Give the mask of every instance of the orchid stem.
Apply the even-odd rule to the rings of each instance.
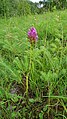
[[[28,75],[27,73],[26,80],[26,95],[28,98]]]
[[[28,82],[30,71],[31,73],[31,67],[32,59],[31,61],[32,54],[31,56],[32,52],[32,46],[30,46],[30,59],[29,64],[29,68],[28,72],[26,76],[26,96],[28,99],[28,92],[29,86],[28,88],[29,80]]]

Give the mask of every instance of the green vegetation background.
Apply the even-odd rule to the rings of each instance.
[[[67,8],[67,0],[46,0],[48,1],[44,0],[38,2],[40,3],[35,2],[37,3],[34,3],[29,0],[12,0],[14,1],[10,0],[0,0],[0,16],[3,17],[3,16],[7,17],[11,16],[15,16],[19,15],[19,16],[23,15],[34,14],[38,14],[48,11],[52,11],[57,9],[59,9],[57,10],[62,9],[60,10],[65,9]],[[41,8],[40,8],[36,6],[41,6],[42,3],[43,7]]]
[[[67,10],[58,11],[54,10],[53,12],[48,11],[48,12],[42,14],[28,15],[24,15],[24,16],[20,14],[20,18],[19,15],[11,17],[6,17],[5,13],[4,15],[4,19],[2,14],[2,19],[0,16],[0,119],[67,119]],[[27,33],[28,31],[31,26],[35,27],[37,31],[38,35],[38,40],[34,47],[33,45],[32,48],[28,38],[27,37]],[[10,16],[12,16],[12,10],[9,15]]]

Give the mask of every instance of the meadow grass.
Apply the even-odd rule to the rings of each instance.
[[[5,19],[0,18],[0,119],[67,119],[67,10],[63,10],[65,11],[60,11],[50,12],[39,15],[23,16],[19,17],[3,18]],[[33,26],[36,28],[38,35],[38,40],[36,44],[31,49],[31,45],[27,36],[28,29]]]

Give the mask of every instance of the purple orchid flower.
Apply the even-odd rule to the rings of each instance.
[[[38,37],[36,29],[33,27],[31,27],[28,32],[28,38],[29,38],[31,43],[35,43],[38,39]]]

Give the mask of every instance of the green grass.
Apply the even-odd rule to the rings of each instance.
[[[50,12],[40,15],[23,16],[19,17],[13,17],[8,19],[4,19],[0,18],[0,119],[67,119],[67,10],[63,11],[57,11],[50,13]],[[37,29],[38,35],[38,42],[31,49],[31,46],[27,37],[27,35],[28,29],[32,26],[33,26]]]

